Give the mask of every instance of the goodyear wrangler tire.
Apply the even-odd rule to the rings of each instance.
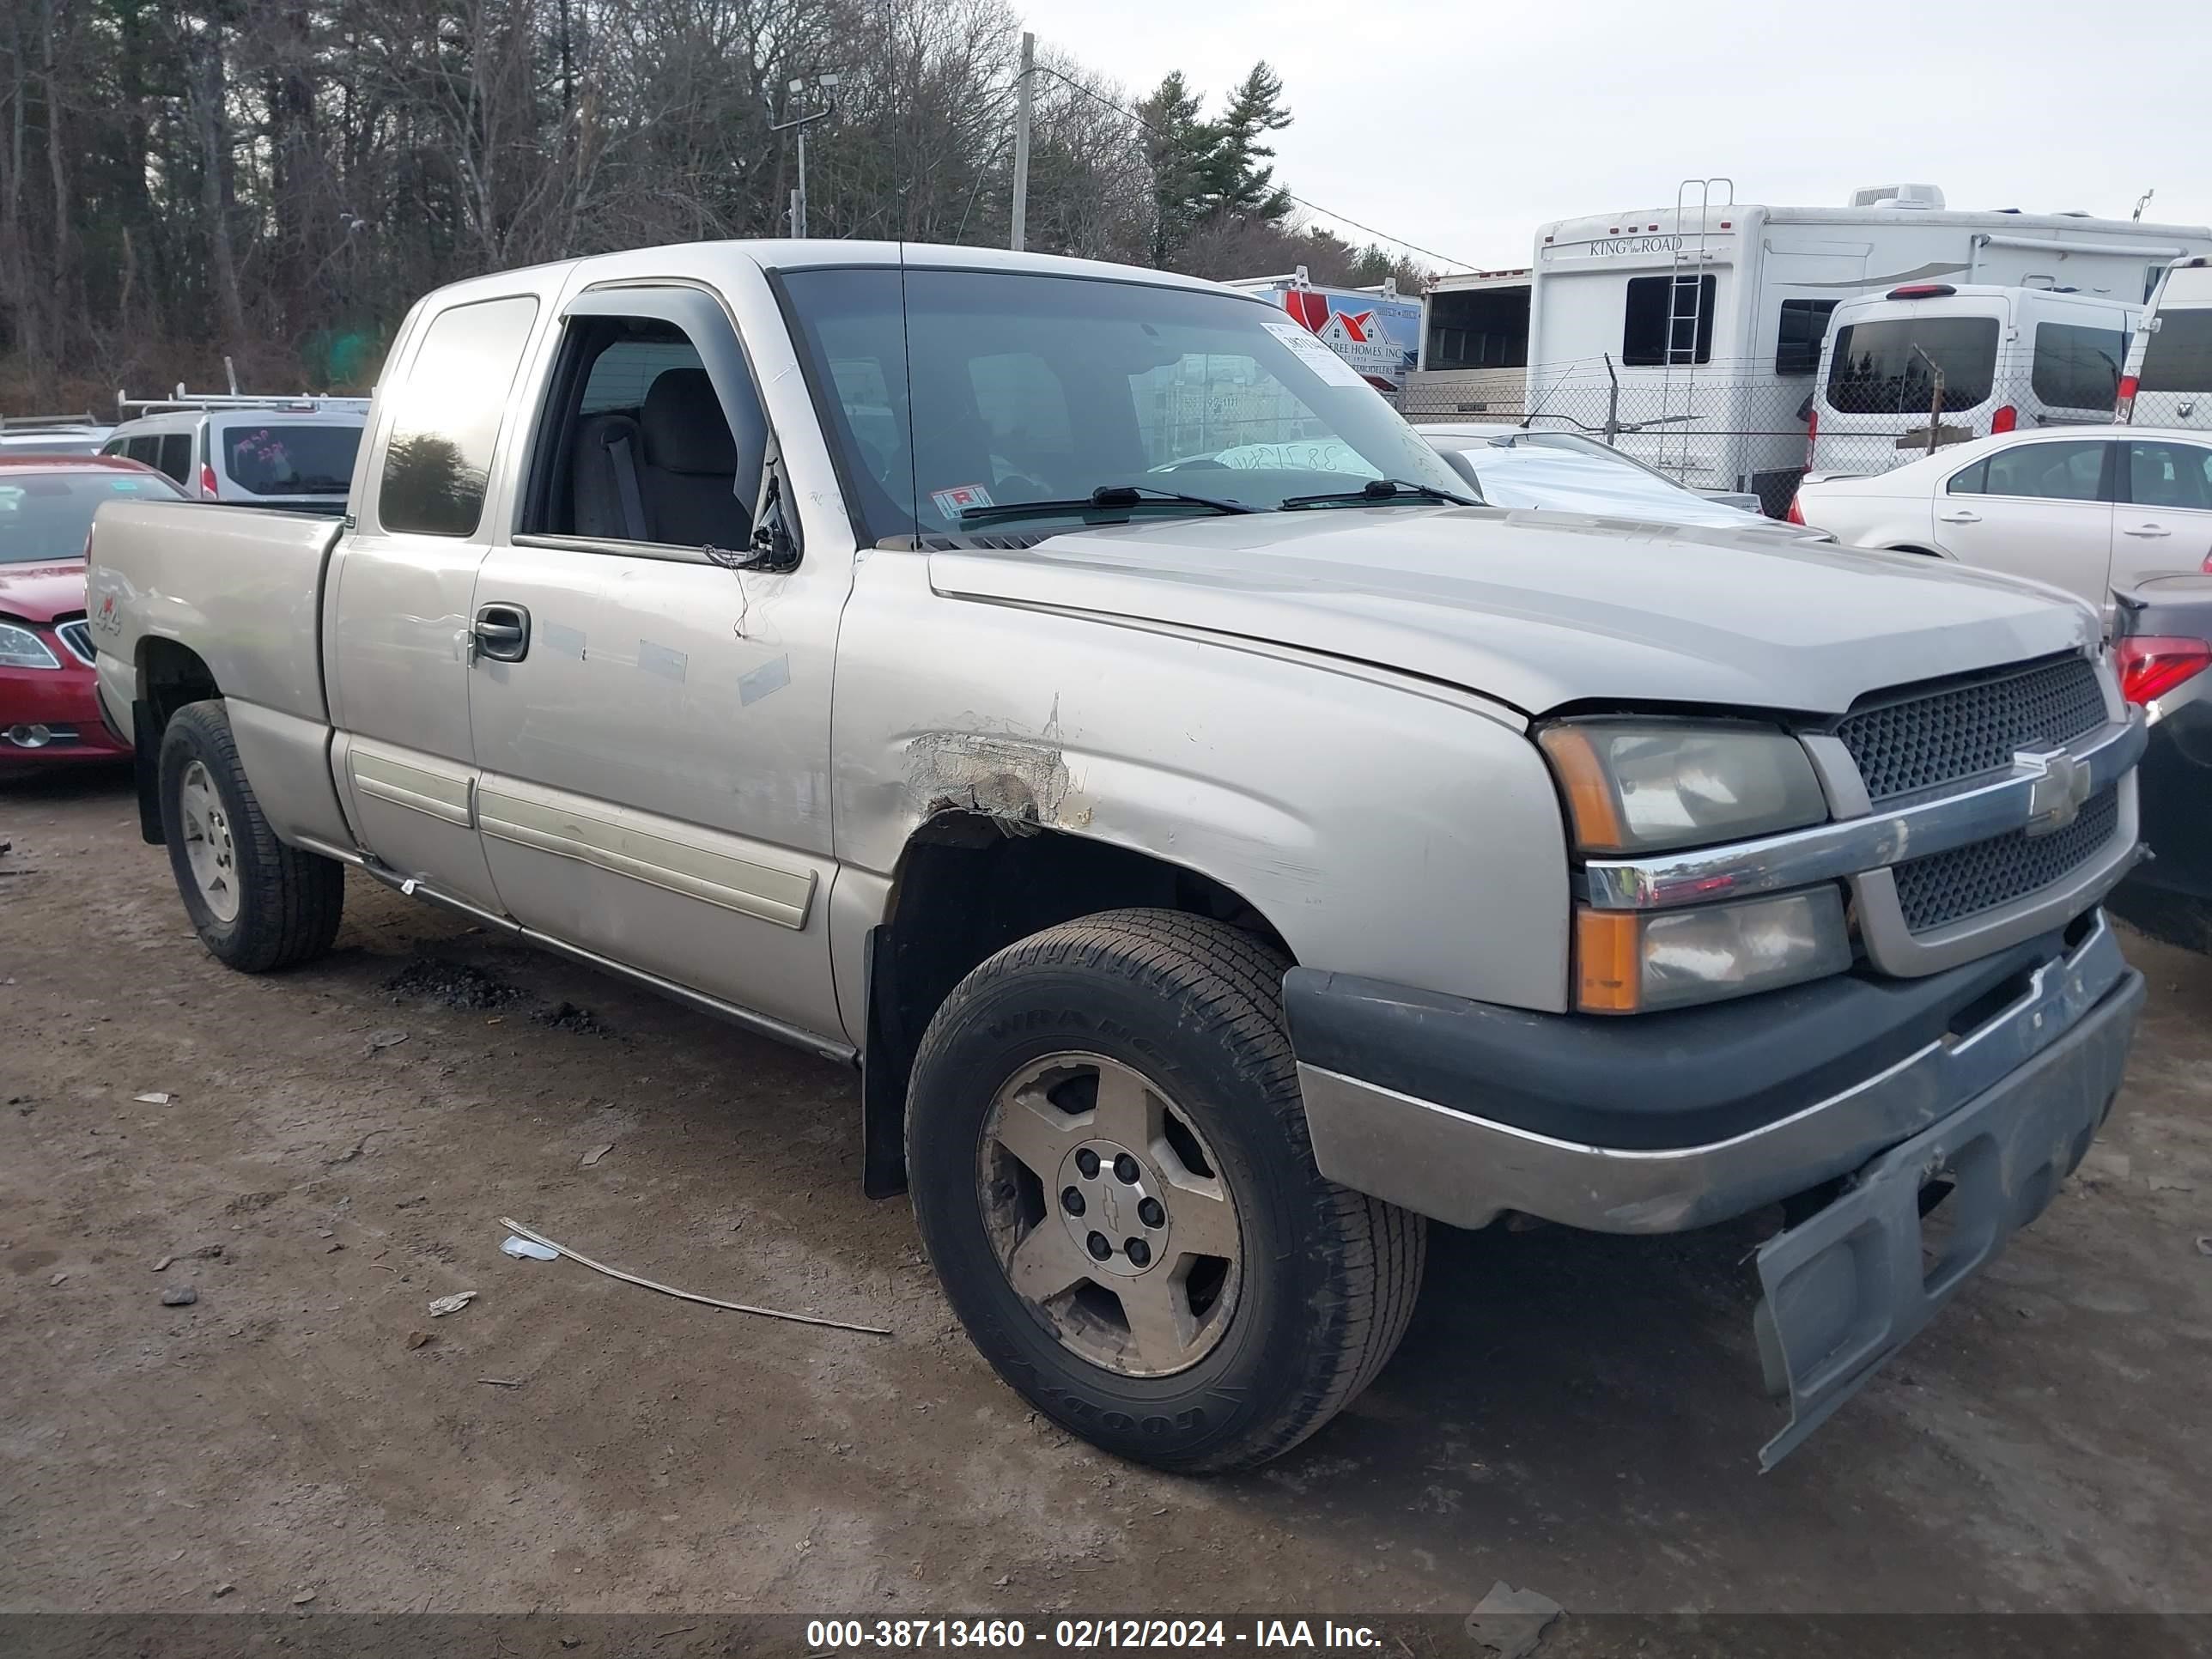
[[[325,953],[335,937],[343,909],[343,870],[337,862],[281,843],[261,812],[240,765],[223,704],[213,700],[189,704],[173,715],[163,733],[160,753],[158,796],[164,837],[174,876],[194,931],[213,956],[234,969],[256,973],[295,966]]]
[[[957,985],[929,1024],[915,1068],[907,1119],[910,1188],[925,1247],[963,1325],[1001,1376],[1048,1416],[1108,1450],[1167,1468],[1200,1473],[1248,1468],[1286,1452],[1340,1411],[1378,1372],[1401,1338],[1419,1288],[1425,1242],[1421,1218],[1327,1182],[1315,1168],[1279,1000],[1284,959],[1253,936],[1209,920],[1161,910],[1123,910],[1057,926],[1000,951]]]

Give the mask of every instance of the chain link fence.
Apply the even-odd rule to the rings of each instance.
[[[1776,375],[1770,367],[1718,362],[1671,368],[1598,363],[1425,371],[1413,374],[1396,402],[1410,422],[1521,424],[1582,433],[1696,489],[1754,492],[1769,515],[1782,516],[1807,470],[1869,475],[1907,464],[1938,449],[2008,428],[2111,423],[2117,384],[2057,377],[2041,367],[2032,373],[1952,376],[1939,388],[1933,375],[1915,371],[1838,378],[1818,399],[1813,375]]]

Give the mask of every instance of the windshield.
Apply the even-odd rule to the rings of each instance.
[[[137,499],[178,500],[180,493],[158,474],[87,469],[82,471],[36,473],[0,471],[0,565],[75,560],[82,556],[96,507],[104,501]]]
[[[1103,280],[995,272],[868,269],[789,272],[783,283],[810,358],[812,383],[848,489],[871,542],[919,534],[974,533],[981,525],[1123,521],[1220,512],[1224,503],[1266,512],[1301,496],[1349,495],[1348,507],[1388,504],[1391,492],[1361,493],[1378,479],[1459,495],[1461,481],[1352,368],[1283,313],[1230,295]],[[1116,492],[1105,506],[1091,501],[1099,490]]]
[[[217,434],[224,471],[238,487],[257,495],[346,495],[362,433],[361,426],[254,423],[234,423]]]
[[[1847,414],[1929,414],[1935,400],[1930,361],[1943,375],[1942,408],[1948,411],[1971,409],[1987,400],[1992,390],[2000,329],[1998,319],[1990,317],[1906,317],[1846,325],[1837,330],[1825,399],[1831,410]]]

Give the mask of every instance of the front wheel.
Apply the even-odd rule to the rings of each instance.
[[[225,709],[220,701],[205,701],[179,708],[165,727],[160,751],[158,793],[162,829],[176,882],[195,933],[212,955],[233,968],[256,973],[296,965],[326,952],[336,936],[343,906],[343,868],[329,859],[287,846],[279,841],[262,814],[240,761]]]
[[[1401,1338],[1419,1287],[1425,1241],[1421,1218],[1327,1182],[1315,1168],[1279,1001],[1284,959],[1248,933],[1177,912],[1130,909],[1065,923],[1002,950],[961,981],[931,1022],[915,1066],[907,1128],[910,1185],[923,1242],[957,1316],[998,1372],[1048,1416],[1109,1450],[1168,1468],[1206,1472],[1251,1467],[1286,1451],[1327,1421],[1376,1375]]]

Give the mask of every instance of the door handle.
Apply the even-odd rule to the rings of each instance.
[[[1938,522],[1951,524],[1969,524],[1981,522],[1981,515],[1969,510],[1960,510],[1936,515]]]
[[[2123,526],[2123,533],[2139,538],[2161,538],[2168,536],[2172,532],[2154,523],[2147,523],[2138,526]]]
[[[530,635],[530,616],[522,606],[503,604],[489,604],[478,608],[471,635],[477,654],[492,660],[506,662],[521,661],[527,654]]]

